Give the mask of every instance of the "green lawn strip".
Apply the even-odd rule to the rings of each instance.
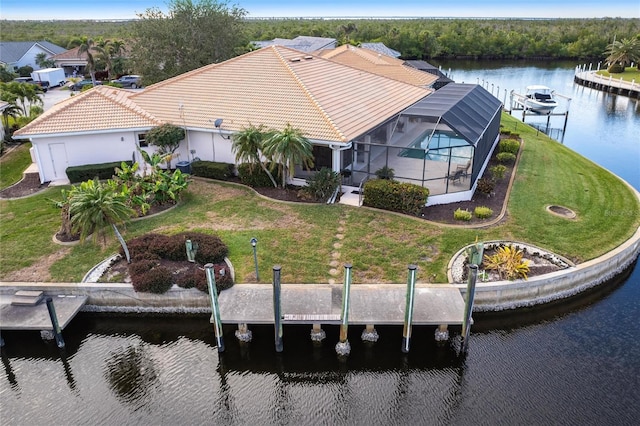
[[[606,78],[612,77],[612,80],[620,80],[621,77],[623,81],[631,82],[635,80],[635,84],[640,84],[640,71],[635,67],[626,67],[624,73],[610,73],[605,70],[600,70],[596,73]]]
[[[9,272],[31,265],[42,257],[56,252],[61,247],[52,243],[52,237],[58,230],[60,226],[60,211],[47,198],[56,199],[60,197],[60,188],[53,188],[34,196],[19,200],[0,200],[0,277]]]
[[[509,212],[515,219],[515,224],[510,227],[515,237],[564,255],[577,261],[585,261],[612,249],[631,236],[640,224],[640,213],[638,201],[631,190],[619,179],[596,164],[543,135],[536,136],[535,130],[522,130],[520,135],[527,139],[509,204]],[[576,220],[569,220],[547,213],[545,207],[553,204],[558,204],[574,210],[578,216]]]
[[[1,157],[0,158],[0,190],[8,187],[21,180],[25,170],[32,162],[29,150],[32,144],[28,143],[25,143],[12,150]]]

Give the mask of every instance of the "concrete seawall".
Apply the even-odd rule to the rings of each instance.
[[[635,262],[640,254],[640,227],[633,236],[622,245],[604,255],[573,267],[552,273],[530,278],[529,280],[505,281],[486,283],[477,283],[475,293],[474,312],[500,311],[533,306],[543,304],[573,296],[604,283],[618,275]],[[465,298],[466,284],[456,284]]]

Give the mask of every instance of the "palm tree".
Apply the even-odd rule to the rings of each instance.
[[[286,176],[293,177],[295,164],[301,164],[307,167],[313,167],[313,155],[311,142],[304,136],[300,130],[294,128],[288,123],[284,130],[272,132],[264,142],[262,150],[266,157],[271,158],[278,163],[281,171],[282,179],[282,187],[286,188]]]
[[[612,64],[620,63],[623,67],[632,62],[640,62],[640,40],[636,38],[631,38],[629,39],[622,39],[618,41],[615,41],[607,46],[605,53],[607,55],[606,61]]]
[[[232,138],[232,149],[235,154],[236,162],[245,163],[249,164],[250,170],[253,168],[253,165],[258,164],[268,176],[275,187],[277,187],[277,183],[261,158],[261,150],[265,134],[263,125],[258,127],[251,125],[247,128],[245,128],[241,131],[234,134]]]
[[[95,76],[96,68],[96,63],[95,58],[92,52],[98,51],[94,41],[89,38],[83,38],[83,43],[79,46],[78,55],[87,54],[87,67],[89,71],[94,88],[96,85],[96,80]]]
[[[37,65],[41,68],[48,68],[53,67],[55,66],[55,62],[47,57],[47,54],[43,52],[36,54],[35,61],[36,65]]]
[[[28,117],[31,106],[39,105],[43,107],[44,103],[41,97],[41,90],[39,86],[32,84],[12,81],[8,83],[0,83],[0,98],[5,101],[17,107],[24,117]]]
[[[103,185],[96,179],[83,182],[73,189],[69,202],[69,213],[71,217],[72,232],[80,234],[81,241],[91,234],[96,241],[100,233],[106,241],[105,227],[111,226],[124,250],[127,262],[130,262],[130,255],[126,244],[116,225],[129,219],[135,212],[129,207],[125,196],[117,190],[117,183],[110,181]]]

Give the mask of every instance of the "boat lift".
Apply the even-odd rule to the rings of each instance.
[[[511,114],[514,111],[522,111],[522,119],[523,123],[526,122],[526,116],[533,116],[538,117],[547,116],[545,134],[549,131],[551,116],[565,116],[562,132],[564,134],[567,124],[571,99],[571,98],[565,95],[553,92],[554,97],[557,97],[566,100],[566,111],[559,113],[550,112],[548,113],[542,113],[533,111],[526,103],[527,96],[523,94],[519,94],[513,90],[510,93],[510,104],[508,112]]]

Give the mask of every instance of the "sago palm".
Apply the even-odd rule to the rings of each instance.
[[[232,149],[235,154],[236,162],[249,164],[250,171],[254,165],[259,165],[268,176],[275,188],[277,183],[263,161],[261,159],[263,142],[265,134],[263,126],[254,126],[252,125],[234,134],[232,140]]]
[[[101,234],[106,241],[106,228],[111,226],[124,250],[128,262],[130,262],[129,252],[125,242],[116,225],[126,221],[135,213],[127,204],[126,197],[118,191],[116,185],[113,181],[103,184],[96,179],[83,182],[78,186],[74,187],[69,203],[69,212],[71,216],[72,231],[79,234],[82,241],[92,234],[95,241]]]
[[[286,187],[286,182],[287,176],[294,177],[295,164],[300,164],[306,167],[313,167],[313,152],[311,142],[304,136],[300,130],[294,128],[288,123],[283,131],[273,131],[263,144],[263,152],[267,157],[272,159],[278,163],[281,169],[282,181],[282,187]]]

